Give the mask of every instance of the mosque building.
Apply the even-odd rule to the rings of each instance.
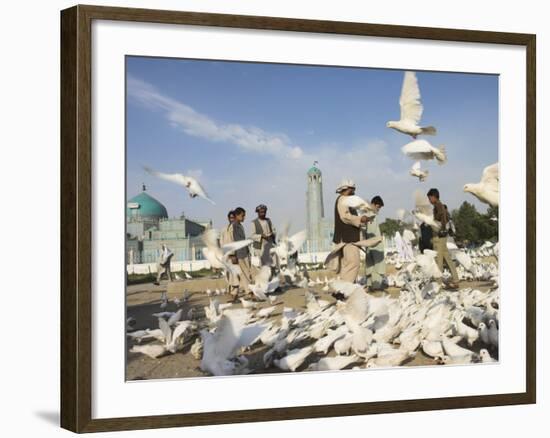
[[[306,210],[306,220],[307,238],[305,248],[305,252],[315,252],[330,251],[332,243],[333,231],[333,221],[325,217],[323,197],[322,172],[317,166],[318,162],[314,162],[313,166],[308,170],[307,175]]]
[[[192,260],[202,260],[202,249],[204,245],[200,236],[206,229],[212,227],[212,220],[202,221],[187,218],[183,213],[177,218],[169,218],[165,206],[147,192],[144,185],[141,193],[128,200],[126,207],[126,251],[128,264],[153,263],[159,259],[161,245],[165,243],[174,254],[173,261]]]

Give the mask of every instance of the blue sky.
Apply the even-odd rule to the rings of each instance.
[[[445,143],[449,161],[441,167],[432,161],[421,161],[422,167],[430,171],[427,181],[420,183],[407,172],[414,161],[401,153],[401,147],[413,139],[386,127],[387,120],[399,120],[399,99],[404,71],[392,70],[309,66],[133,57],[127,57],[127,196],[132,197],[141,190],[141,183],[146,183],[149,192],[166,206],[171,217],[184,212],[188,217],[213,220],[216,227],[223,224],[228,209],[243,206],[252,220],[256,204],[267,203],[270,215],[277,225],[289,219],[295,232],[305,224],[306,171],[316,159],[323,173],[325,214],[332,218],[336,184],[344,177],[355,179],[358,194],[366,199],[380,194],[386,202],[381,217],[395,217],[396,209],[413,209],[413,192],[418,188],[426,192],[431,187],[439,188],[442,199],[452,210],[466,199],[484,212],[487,208],[461,189],[465,183],[479,181],[483,168],[498,161],[498,76],[489,75],[433,72],[417,72],[424,110],[421,124],[437,126],[438,135],[423,137],[436,147]],[[216,205],[187,197],[184,188],[145,174],[141,165],[147,165],[161,172],[191,174],[199,179]]]

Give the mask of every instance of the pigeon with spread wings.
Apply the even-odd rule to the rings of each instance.
[[[422,193],[423,192],[417,189],[414,194],[415,202],[415,209],[411,212],[419,221],[431,226],[434,231],[439,231],[441,228],[441,223],[437,221],[433,218],[433,210],[431,205],[426,195]]]
[[[429,172],[428,170],[421,170],[421,168],[420,161],[416,161],[413,165],[409,171],[410,175],[418,178],[420,182],[424,182],[427,177]]]
[[[144,165],[144,170],[148,173],[156,177],[181,185],[185,187],[189,193],[189,196],[192,198],[200,197],[215,205],[215,202],[209,198],[206,192],[198,180],[192,177],[177,173],[171,174],[164,173],[156,171]]]
[[[401,110],[400,120],[387,122],[387,127],[392,128],[400,132],[411,136],[416,139],[417,135],[423,134],[436,135],[436,129],[432,126],[424,127],[418,126],[423,112],[423,106],[421,102],[420,92],[415,72],[406,71],[404,77],[401,94],[399,102]]]
[[[497,162],[485,168],[482,174],[481,181],[478,183],[470,183],[465,185],[463,190],[470,193],[479,199],[480,201],[493,207],[499,207],[499,167]]]
[[[402,147],[402,153],[413,159],[418,160],[431,160],[435,159],[437,163],[441,165],[446,163],[447,159],[446,149],[444,145],[442,145],[438,148],[434,147],[427,141],[423,139],[419,139],[411,142],[407,144]]]
[[[212,268],[219,269],[223,269],[229,272],[238,273],[238,266],[233,264],[229,260],[229,256],[233,254],[237,250],[252,244],[254,242],[250,239],[226,243],[228,244],[220,246],[219,241],[219,232],[214,229],[208,229],[201,235],[202,239],[206,246],[202,250],[203,254],[210,263]]]

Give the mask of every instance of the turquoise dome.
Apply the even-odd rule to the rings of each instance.
[[[127,217],[131,217],[152,218],[157,219],[168,218],[168,214],[165,206],[144,191],[127,201],[126,213]]]
[[[321,173],[320,169],[318,168],[314,165],[307,171],[308,175],[315,174],[316,174],[320,175]]]

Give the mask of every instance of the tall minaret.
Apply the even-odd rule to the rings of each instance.
[[[317,166],[318,162],[316,160],[307,173],[307,187],[306,200],[307,222],[307,238],[310,242],[309,244],[311,249],[314,250],[319,245],[322,238],[322,220],[324,216],[323,194],[322,187],[322,174],[320,170]]]

